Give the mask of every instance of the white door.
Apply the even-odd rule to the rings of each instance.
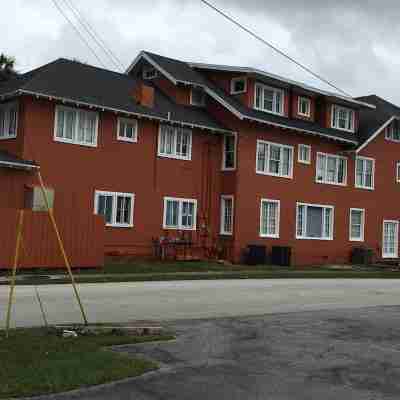
[[[399,221],[391,221],[385,220],[383,223],[383,234],[382,257],[385,258],[398,258],[399,233]]]

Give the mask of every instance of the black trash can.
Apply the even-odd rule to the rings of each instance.
[[[283,246],[274,246],[272,247],[271,256],[271,263],[272,265],[283,266],[291,266],[291,255],[292,251],[291,247]]]
[[[374,253],[373,249],[365,247],[359,246],[361,247],[355,247],[352,249],[351,256],[351,262],[352,264],[365,265],[370,265],[373,263],[374,257]]]
[[[245,257],[245,263],[248,265],[262,265],[266,263],[266,246],[262,245],[248,245],[246,250]]]

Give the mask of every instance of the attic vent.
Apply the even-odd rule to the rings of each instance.
[[[158,72],[155,68],[151,67],[145,67],[143,70],[143,79],[153,79],[157,77],[158,76]]]

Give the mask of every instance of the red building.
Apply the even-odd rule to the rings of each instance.
[[[363,246],[373,249],[377,259],[398,260],[400,171],[400,130],[398,124],[399,108],[375,96],[355,99],[324,91],[251,68],[188,63],[145,52],[138,55],[125,75],[62,59],[0,84],[0,213],[4,222],[0,239],[0,267],[10,267],[14,242],[16,209],[42,210],[43,206],[35,171],[40,168],[74,266],[95,266],[101,264],[104,254],[150,256],[160,238],[192,244],[191,255],[202,257],[223,257],[239,263],[248,245],[265,245],[269,254],[275,245],[292,248],[291,264],[295,265],[349,262],[352,248]],[[27,267],[62,265],[41,212],[30,214],[25,236],[29,238],[23,265]]]

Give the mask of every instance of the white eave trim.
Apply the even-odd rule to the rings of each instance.
[[[28,169],[28,170],[33,169],[38,169],[41,167],[37,165],[32,165],[16,162],[0,161],[0,166],[4,166],[13,168],[17,168]]]
[[[390,124],[393,120],[397,118],[398,117],[393,116],[388,120],[375,131],[361,146],[357,148],[355,152],[357,154],[362,150],[372,141]]]

